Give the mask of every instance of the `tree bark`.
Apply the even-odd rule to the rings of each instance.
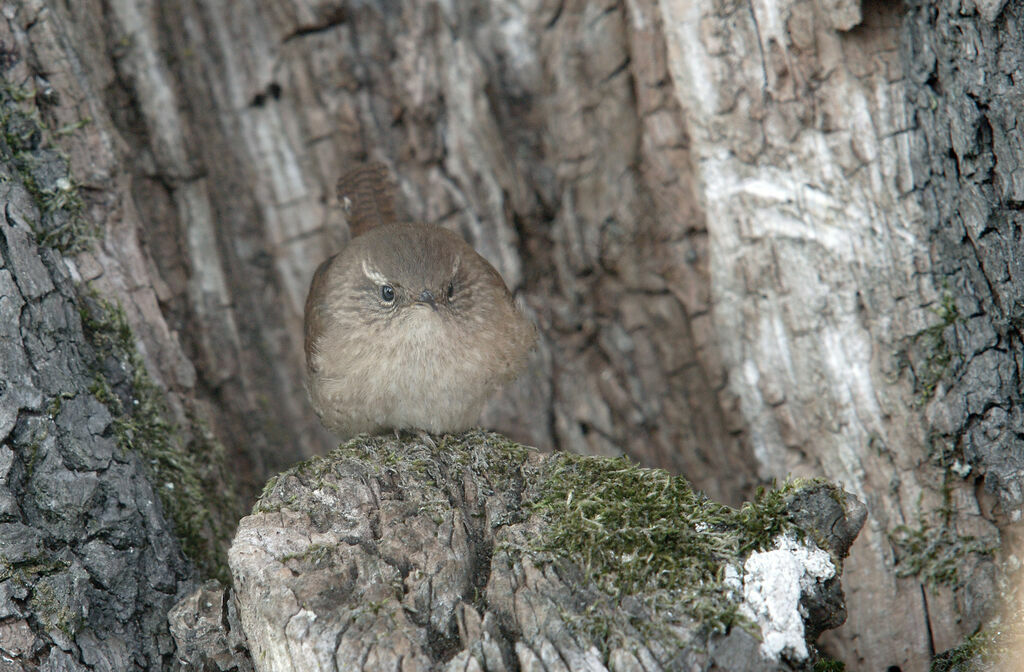
[[[85,26],[77,40],[106,40],[117,57],[96,87],[126,99],[115,130],[145,150],[126,157],[142,245],[159,280],[160,304],[196,369],[195,393],[216,403],[219,429],[230,445],[245,445],[261,474],[329,445],[306,406],[299,376],[301,306],[312,269],[337,246],[346,229],[332,187],[343,169],[367,156],[388,161],[400,178],[403,209],[415,218],[456,228],[501,270],[508,284],[523,295],[546,335],[531,373],[486,411],[484,422],[535,445],[601,454],[629,453],[646,463],[691,473],[716,496],[736,502],[752,480],[740,447],[740,430],[709,392],[725,378],[713,355],[698,356],[710,335],[702,267],[704,237],[699,214],[690,203],[687,155],[655,24],[633,33],[620,6],[607,13],[579,7],[468,6],[447,12],[437,5],[323,5],[111,2],[108,6],[74,5],[72,24]],[[102,28],[94,24],[101,7],[107,20]]]
[[[889,541],[903,525],[926,533],[942,525],[996,542],[996,528],[977,513],[971,486],[950,475],[951,455],[929,461],[930,426],[920,404],[943,389],[941,331],[953,321],[930,271],[930,230],[921,199],[922,176],[913,169],[920,160],[900,49],[901,7],[891,4],[763,2],[745,8],[726,3],[665,3],[669,61],[690,132],[701,198],[708,220],[712,302],[721,355],[729,376],[727,392],[738,398],[761,476],[825,473],[867,500],[872,516],[848,564],[850,617],[843,631],[829,641],[839,657],[857,668],[923,670],[934,652],[953,646],[982,619],[977,604],[956,603],[948,587],[923,591],[919,577],[902,577],[901,558]],[[962,557],[968,592],[992,595],[991,566],[983,554]],[[870,625],[881,620],[902,624],[900,639]],[[952,499],[956,519],[937,519]]]
[[[87,335],[115,336],[116,329],[86,306],[91,299],[77,291],[60,252],[37,244],[35,234],[67,211],[57,210],[43,213],[24,181],[29,178],[34,192],[55,195],[64,191],[67,167],[49,150],[31,146],[40,133],[19,116],[6,88],[1,105],[7,141],[2,142],[0,203],[5,216],[0,222],[0,551],[0,670],[161,669],[169,664],[174,649],[167,632],[165,613],[189,586],[191,573],[171,518],[167,516],[156,491],[168,484],[147,468],[156,454],[124,449],[129,442],[138,447],[149,439],[140,435],[128,440],[126,432],[159,430],[161,448],[182,447],[183,436],[164,437],[165,427],[137,422],[131,404],[152,402],[141,388],[139,364],[91,342]],[[29,140],[12,159],[10,140],[15,123]],[[116,413],[123,396],[130,410]]]
[[[36,253],[7,215],[6,310],[26,316],[35,302],[62,300],[61,314],[83,305],[63,274],[121,305],[136,349],[113,359],[148,373],[164,421],[191,462],[215,465],[192,483],[217,482],[217,443],[224,443],[240,499],[250,502],[267,475],[333,445],[308,408],[301,382],[301,310],[311,272],[347,238],[346,222],[333,194],[335,179],[356,161],[383,160],[399,179],[401,209],[416,219],[456,229],[497,267],[539,325],[543,338],[530,371],[489,405],[482,423],[536,447],[632,458],[685,475],[714,498],[736,505],[759,483],[793,473],[834,478],[867,502],[871,517],[846,566],[849,623],[824,641],[853,668],[918,670],[981,623],[996,573],[990,555],[1006,525],[1020,518],[1021,330],[1020,145],[1015,139],[1021,2],[967,2],[954,11],[926,1],[902,5],[844,0],[691,1],[410,3],[108,0],[27,0],[3,6],[0,35],[8,173],[33,195],[36,210],[18,220],[39,230],[38,240],[66,251]],[[30,372],[0,386],[0,436],[14,456],[5,484],[16,499],[29,487],[17,470],[30,462],[19,426],[40,420],[57,389],[15,361],[47,321],[7,322],[3,365]],[[236,503],[215,507],[226,514],[198,531],[205,573],[214,572],[226,525],[245,509]],[[125,404],[141,381],[110,366],[112,428],[142,422]],[[102,349],[72,325],[66,340],[84,352],[83,375]],[[57,292],[30,287],[30,258],[39,258]],[[98,225],[99,239],[87,245],[71,234]],[[173,591],[183,590],[188,572],[178,568]],[[2,519],[33,527],[24,511]],[[67,383],[84,395],[88,382]]]

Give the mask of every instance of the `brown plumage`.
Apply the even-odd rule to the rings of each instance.
[[[456,234],[437,226],[380,221],[377,213],[395,214],[392,199],[364,172],[346,184],[362,183],[362,190],[346,188],[352,212],[359,212],[360,226],[377,219],[316,270],[306,302],[305,331],[307,387],[313,407],[327,427],[344,438],[362,432],[376,433],[392,429],[414,429],[437,433],[461,431],[474,425],[488,397],[521,371],[536,340],[536,330],[518,308],[497,271]],[[361,202],[366,196],[374,201],[373,206]]]
[[[338,199],[346,213],[351,235],[355,237],[376,226],[398,221],[394,201],[394,190],[389,172],[386,166],[380,163],[359,164],[341,177],[337,184]]]

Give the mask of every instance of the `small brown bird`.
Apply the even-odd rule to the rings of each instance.
[[[339,198],[346,209],[354,238],[338,253],[320,265],[313,278],[305,307],[306,386],[313,406],[325,426],[342,438],[394,429],[411,429],[437,433],[462,431],[474,426],[487,399],[503,384],[517,377],[537,339],[535,328],[519,310],[498,272],[459,236],[438,226],[396,222],[386,169],[377,163],[349,171],[338,183]]]

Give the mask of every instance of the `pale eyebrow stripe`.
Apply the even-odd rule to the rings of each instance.
[[[361,264],[362,270],[365,276],[378,285],[389,284],[387,278],[376,270],[371,268],[366,261],[362,261]]]

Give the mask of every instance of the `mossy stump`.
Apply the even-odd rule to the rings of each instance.
[[[837,571],[864,518],[864,506],[834,486],[818,482],[794,482],[759,495],[756,501],[734,511],[695,493],[684,479],[617,459],[541,454],[495,434],[472,432],[455,437],[357,437],[326,456],[304,462],[271,480],[251,515],[242,520],[229,556],[241,624],[257,670],[376,669],[429,670],[662,670],[719,668],[733,670],[811,669],[816,659],[813,648],[800,650],[824,629],[839,625],[844,617]],[[801,643],[767,656],[756,610],[744,605],[744,562],[755,553],[778,546],[779,540],[816,552],[835,572],[826,579],[809,581],[800,597],[804,615]]]

